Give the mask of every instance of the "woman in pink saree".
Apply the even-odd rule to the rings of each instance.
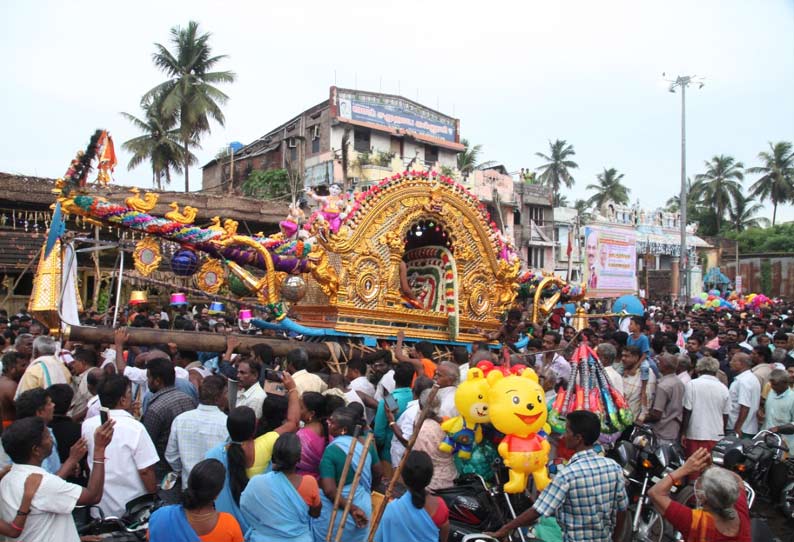
[[[326,421],[328,414],[327,397],[319,393],[313,392],[306,392],[302,395],[301,408],[301,418],[304,426],[296,433],[301,442],[301,458],[296,467],[296,473],[319,477],[319,464],[328,441]]]

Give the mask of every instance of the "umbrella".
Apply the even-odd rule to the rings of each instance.
[[[612,306],[612,313],[620,313],[624,311],[629,314],[642,316],[644,312],[644,306],[638,297],[631,295],[624,295],[615,300]]]

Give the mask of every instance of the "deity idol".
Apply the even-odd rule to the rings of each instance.
[[[330,196],[318,196],[310,187],[306,191],[307,195],[321,204],[319,215],[329,224],[329,228],[332,233],[337,233],[341,225],[341,222],[344,217],[343,214],[346,204],[346,199],[342,194],[342,188],[338,183],[332,183],[329,189]]]

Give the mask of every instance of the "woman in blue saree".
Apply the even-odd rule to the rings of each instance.
[[[269,542],[273,541],[312,542],[313,538],[310,525],[310,517],[319,517],[321,508],[321,504],[317,482],[313,476],[296,474],[296,466],[301,458],[301,442],[295,433],[285,433],[279,437],[274,446],[271,463],[272,471],[255,477],[250,480],[240,499],[240,509],[249,526],[245,539],[249,542]]]
[[[372,508],[371,501],[371,488],[379,481],[381,474],[380,466],[373,446],[367,451],[361,442],[357,440],[354,453],[346,479],[341,481],[341,474],[353,437],[354,430],[358,416],[356,412],[347,406],[335,410],[328,420],[329,435],[333,438],[324,452],[319,466],[322,511],[319,517],[312,520],[312,530],[315,542],[325,542],[337,491],[342,493],[334,523],[331,529],[332,537],[335,537],[348,498],[352,498],[349,514],[345,522],[342,538],[345,542],[363,542],[367,537]],[[365,462],[355,493],[350,495],[351,484],[357,468],[361,461]]]
[[[433,462],[429,455],[422,451],[411,451],[406,459],[402,472],[402,478],[408,490],[403,496],[387,505],[375,536],[375,542],[446,542],[449,532],[448,509],[442,498],[427,493],[427,487],[433,476]]]
[[[213,502],[223,486],[226,474],[225,469],[219,461],[212,459],[206,459],[195,465],[190,474],[187,488],[183,495],[183,504],[166,506],[155,511],[149,521],[149,542],[242,542],[243,537],[239,524],[232,515],[215,510]]]

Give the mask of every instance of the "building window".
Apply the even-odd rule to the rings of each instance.
[[[311,147],[311,153],[315,154],[320,152],[320,139],[321,138],[317,137],[313,139],[312,138]]]
[[[297,160],[297,146],[291,146],[289,149],[289,159],[292,163],[293,162]]]
[[[544,257],[545,253],[545,247],[531,247],[527,247],[528,257],[528,264],[530,268],[537,269],[541,269],[544,267],[545,263]]]
[[[434,164],[438,162],[439,156],[439,152],[437,147],[429,145],[425,145],[425,159],[426,163],[430,164]]]
[[[529,208],[530,215],[530,219],[537,225],[542,226],[544,222],[544,217],[543,208],[538,206],[530,205]]]
[[[370,152],[371,148],[370,135],[370,130],[362,129],[355,129],[354,134],[354,150],[358,152]]]
[[[514,216],[514,220],[513,222],[515,226],[521,225],[521,215],[520,211],[516,210],[515,210],[513,214]]]

